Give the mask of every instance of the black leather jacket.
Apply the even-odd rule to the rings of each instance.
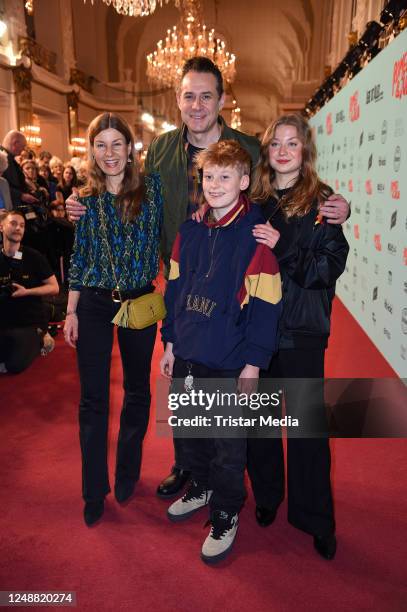
[[[332,301],[335,294],[335,283],[344,270],[349,249],[348,243],[343,233],[341,226],[329,224],[324,220],[320,223],[316,204],[307,215],[286,220],[280,209],[277,208],[277,199],[272,198],[262,206],[263,214],[280,233],[280,238],[274,250],[280,266],[283,292],[283,312],[280,322],[280,335],[279,348],[326,348],[330,330],[330,320]]]

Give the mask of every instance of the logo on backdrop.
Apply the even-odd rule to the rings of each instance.
[[[368,161],[368,169],[369,171],[372,166],[373,162],[373,154],[370,154]]]
[[[366,192],[368,195],[372,195],[373,190],[372,186],[372,182],[369,178],[369,180],[366,180],[365,184],[365,188]]]
[[[366,104],[368,105],[371,101],[377,102],[381,101],[383,99],[383,95],[384,95],[380,84],[377,84],[366,92]]]
[[[357,121],[360,117],[360,107],[358,99],[359,95],[359,94],[358,90],[350,97],[349,108],[349,117],[352,122]]]
[[[391,335],[390,331],[386,328],[383,328],[383,333],[385,337],[389,340],[391,340]]]
[[[391,181],[391,195],[392,199],[400,199],[399,181]]]
[[[404,124],[402,116],[395,119],[394,137],[402,137],[404,134]]]
[[[403,308],[402,310],[401,317],[401,327],[403,334],[406,334],[407,336],[407,308]]]
[[[381,167],[385,167],[386,165],[386,157],[379,156],[378,161],[378,166]]]
[[[381,131],[381,140],[382,144],[385,144],[387,138],[388,126],[387,120],[383,120]]]
[[[332,113],[328,113],[328,114],[326,118],[326,133],[329,135],[331,135],[333,130],[332,115]]]
[[[382,252],[381,235],[379,234],[375,234],[374,237],[374,245],[376,250],[380,252],[381,250]]]
[[[378,296],[378,287],[376,287],[378,286],[374,287],[373,291],[372,298],[373,301],[377,300]]]
[[[337,113],[336,112],[335,119],[335,123],[340,123],[345,122],[345,112],[342,110]]]
[[[392,213],[390,223],[390,229],[392,229],[396,226],[397,222],[397,210]]]
[[[385,298],[384,303],[384,308],[391,314],[393,314],[393,308],[392,304],[390,304]]]
[[[401,160],[401,150],[400,146],[397,146],[394,153],[393,165],[395,173],[396,172],[398,172],[400,168]]]
[[[365,219],[366,223],[369,222],[370,216],[370,203],[368,202],[366,202],[365,211]]]
[[[392,91],[392,96],[397,99],[401,99],[405,96],[407,96],[407,51],[405,51],[399,60],[395,61],[393,68]]]

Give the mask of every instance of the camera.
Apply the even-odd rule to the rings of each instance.
[[[0,299],[3,299],[11,297],[12,293],[13,293],[14,289],[12,285],[12,281],[11,278],[7,279],[9,280],[1,279],[0,286]]]

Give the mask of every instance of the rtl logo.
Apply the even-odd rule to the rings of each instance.
[[[365,188],[366,192],[368,195],[372,195],[373,190],[372,187],[372,182],[369,178],[369,180],[366,180],[365,184]]]
[[[392,181],[391,184],[391,195],[392,199],[400,199],[399,181]]]
[[[337,178],[335,181],[335,191],[337,192],[339,191],[340,183],[339,185],[339,181]]]
[[[351,179],[349,179],[348,184],[348,190],[349,192],[353,192],[353,180]]]
[[[392,96],[396,98],[400,99],[404,96],[407,96],[407,51],[403,53],[403,54],[399,60],[394,63],[393,71],[392,90]]]
[[[375,249],[378,251],[382,251],[381,239],[381,235],[379,234],[375,234],[374,237],[374,241]]]
[[[332,114],[333,113],[328,113],[328,114],[326,118],[326,132],[328,135],[332,134],[333,129]]]
[[[360,115],[360,106],[358,100],[358,91],[357,91],[350,97],[349,112],[349,116],[351,121],[353,122],[359,119]]]
[[[407,248],[404,248],[403,255],[403,262],[406,267],[407,265]]]
[[[360,237],[359,225],[354,225],[354,236],[357,241]]]

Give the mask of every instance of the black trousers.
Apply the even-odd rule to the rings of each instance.
[[[331,463],[328,437],[310,438],[296,438],[287,436],[287,445],[288,521],[296,527],[313,535],[327,535],[335,531],[334,513],[330,477],[330,467]],[[285,487],[283,446],[281,438],[248,438],[248,471],[257,506],[276,509],[283,500]],[[273,378],[295,378],[322,379],[324,375],[324,349],[288,349],[279,351],[272,361],[269,370],[262,376]],[[291,385],[286,391],[286,413],[301,417],[307,409],[307,384],[312,386],[314,382],[308,381],[301,385]],[[321,385],[320,405],[317,420],[322,421],[324,412],[323,394]],[[315,404],[311,410],[315,414]],[[315,388],[312,394],[315,400]]]
[[[16,374],[26,370],[40,353],[42,346],[43,331],[35,326],[29,326],[27,327],[15,328],[0,330],[0,363],[4,363],[8,372]]]
[[[244,473],[246,465],[247,441],[245,437],[227,438],[215,437],[211,438],[173,438],[177,443],[179,457],[185,469],[190,470],[192,478],[200,484],[213,491],[209,504],[211,512],[218,510],[235,513],[241,509],[245,498]],[[238,378],[241,370],[227,371],[213,370],[199,364],[189,364],[195,380],[208,378],[231,379],[231,383],[235,392],[234,380]],[[188,363],[176,357],[173,371],[174,391],[178,382],[183,387],[182,382],[189,371]],[[224,389],[230,392],[233,389]]]
[[[107,458],[111,353],[113,344],[113,325],[111,321],[121,305],[113,302],[110,295],[83,288],[81,292],[77,310],[79,325],[79,334],[77,346],[77,355],[81,386],[81,396],[79,410],[80,442],[82,455],[83,498],[87,501],[95,501],[103,498],[110,491]],[[121,413],[117,447],[116,470],[116,481],[125,480],[138,481],[142,455],[142,442],[148,425],[150,404],[150,371],[157,326],[153,326],[140,330],[118,328],[118,339],[123,370],[124,398]]]

